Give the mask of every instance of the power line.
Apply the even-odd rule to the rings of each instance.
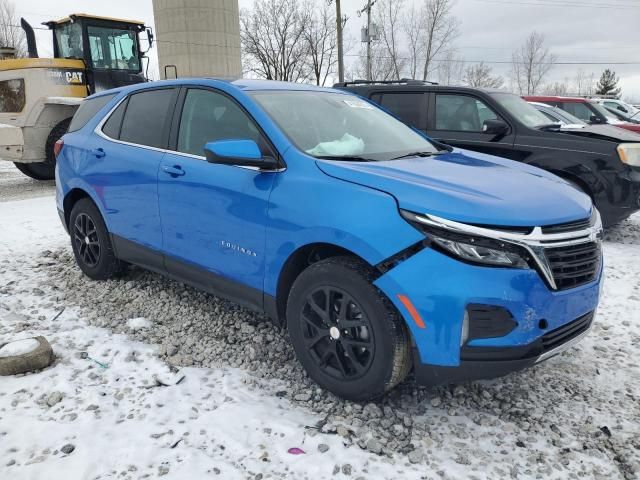
[[[547,65],[622,65],[640,65],[640,62],[598,62],[589,61],[585,62],[546,62],[540,63]],[[462,59],[461,59],[432,59],[431,62],[452,63],[474,63],[497,64],[513,64],[513,60],[495,61]],[[365,57],[365,55],[359,54],[348,54],[344,56],[355,57]],[[377,58],[391,59],[393,56],[377,56]],[[395,57],[400,60],[410,60],[410,57]],[[516,62],[523,64],[527,62]]]
[[[490,0],[475,0],[482,2],[505,4],[512,6],[534,6],[557,7],[589,8],[614,10],[631,9],[636,9],[640,8],[640,5],[620,4],[592,4],[581,2],[573,2],[569,0],[553,1],[553,3],[548,3],[543,0],[527,1]]]
[[[39,27],[31,27],[35,30],[39,30],[50,31],[50,29],[49,28]],[[7,24],[6,26],[11,27],[22,29],[22,26],[20,25]]]

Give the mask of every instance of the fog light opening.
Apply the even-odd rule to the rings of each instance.
[[[467,341],[469,337],[469,316],[466,310],[465,310],[462,327],[460,343],[460,346],[463,346]]]
[[[548,322],[546,319],[541,319],[539,322],[539,328],[543,330],[545,330],[549,327]]]

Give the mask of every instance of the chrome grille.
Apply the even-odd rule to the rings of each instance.
[[[554,225],[546,226],[541,227],[543,234],[552,234],[570,232],[582,230],[589,228],[592,224],[592,219],[583,219],[583,220],[572,222]]]
[[[600,267],[601,252],[599,243],[594,242],[571,245],[562,247],[545,249],[545,254],[553,275],[557,289],[562,290],[576,287],[590,282],[594,280],[598,274]]]

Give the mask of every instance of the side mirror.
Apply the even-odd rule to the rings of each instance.
[[[482,131],[483,133],[497,136],[500,135],[506,135],[509,131],[509,126],[504,121],[500,120],[485,120],[483,124]]]
[[[264,170],[268,170],[277,168],[277,160],[271,157],[264,157],[261,152],[256,142],[252,140],[235,139],[233,140],[222,140],[207,143],[204,148],[207,161],[211,163],[230,165],[256,167]]]
[[[599,117],[595,115],[591,115],[590,118],[589,123],[594,124],[599,124],[603,123],[600,117]]]
[[[619,111],[625,112],[623,113],[628,113],[628,110],[622,106],[620,105],[618,105],[617,108]]]
[[[148,44],[148,48],[149,50],[152,46],[154,41],[154,35],[153,31],[151,27],[147,27],[146,30]]]

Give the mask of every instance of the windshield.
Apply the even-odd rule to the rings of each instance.
[[[256,91],[251,94],[293,143],[301,150],[312,156],[319,157],[360,157],[367,160],[388,160],[413,152],[434,153],[438,150],[421,135],[390,115],[366,101],[355,96],[331,92],[305,91]]]
[[[615,115],[602,105],[595,102],[589,102],[589,106],[594,110],[598,112],[601,116],[606,118],[607,123],[617,124],[615,123],[623,123],[620,118]]]
[[[72,23],[68,23],[56,26],[55,31],[56,41],[58,48],[58,56],[61,58],[74,58],[83,59],[82,27],[77,23]]]
[[[140,71],[140,63],[138,55],[137,35],[134,31],[126,29],[109,28],[89,26],[87,28],[91,57],[91,63],[94,68],[99,69]]]
[[[567,112],[556,107],[548,107],[564,124],[571,125],[586,125],[586,122],[571,114]],[[543,112],[545,110],[540,110]]]
[[[493,93],[492,95],[498,103],[510,113],[515,118],[529,127],[534,128],[544,125],[548,125],[550,123],[548,118],[534,107],[518,96],[510,93]]]

